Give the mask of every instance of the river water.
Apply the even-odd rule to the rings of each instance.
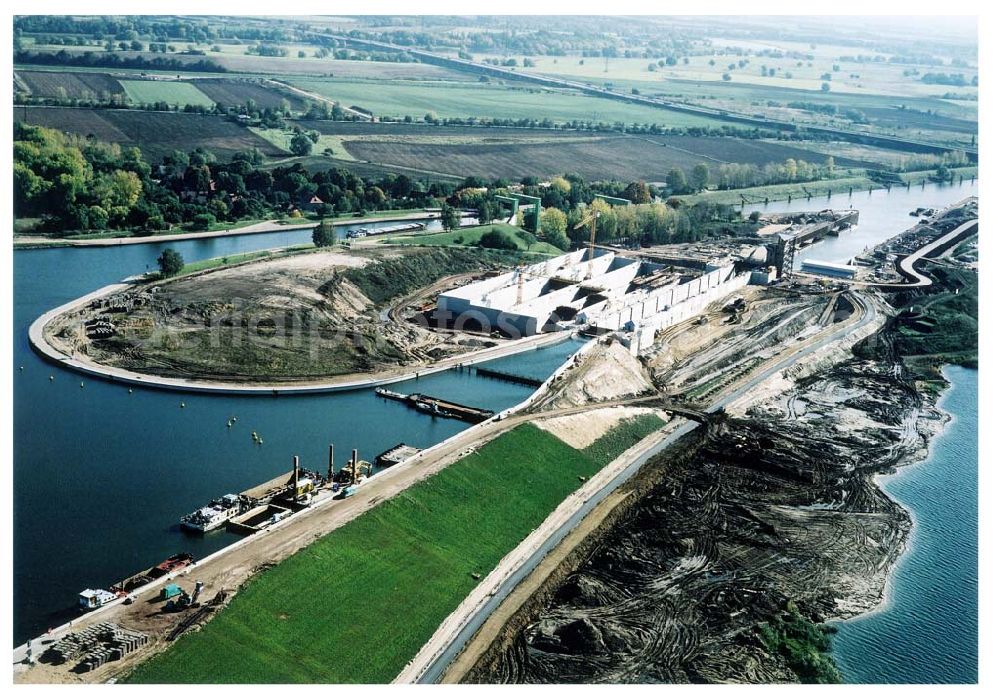
[[[938,405],[953,417],[942,434],[933,439],[927,459],[878,480],[890,496],[909,510],[916,521],[905,553],[892,571],[883,608],[837,625],[839,630],[834,640],[834,658],[848,683],[928,684],[977,682],[978,578],[978,509],[977,500],[978,462],[978,371],[971,369],[948,366],[943,370],[951,385]]]
[[[15,251],[14,405],[14,637],[18,641],[74,616],[75,594],[86,587],[102,587],[181,550],[202,557],[239,538],[220,530],[200,539],[180,532],[177,518],[224,493],[241,491],[290,469],[291,455],[300,455],[304,467],[326,471],[327,444],[334,443],[341,463],[354,447],[367,460],[400,441],[425,449],[469,426],[461,421],[431,418],[397,403],[379,399],[368,389],[335,394],[279,397],[203,395],[126,387],[59,368],[37,357],[26,338],[29,324],[45,311],[124,277],[153,267],[164,246],[178,249],[187,261],[306,242],[312,234],[306,230],[151,244],[23,250]],[[532,387],[474,376],[474,372],[449,371],[399,385],[399,390],[415,390],[498,411],[520,402],[532,392]],[[566,341],[554,346],[494,361],[499,369],[543,379],[580,346],[580,342]],[[262,447],[252,443],[252,430],[265,439]],[[231,430],[225,424],[234,414],[239,420]]]
[[[335,443],[341,462],[354,446],[366,460],[399,441],[426,448],[468,426],[453,420],[436,420],[377,398],[368,390],[337,394],[273,398],[200,395],[124,387],[64,370],[39,359],[30,348],[26,333],[31,322],[47,310],[120,279],[152,268],[163,247],[175,247],[189,261],[309,241],[310,230],[99,248],[82,247],[15,251],[14,258],[14,642],[72,618],[76,593],[83,588],[105,586],[180,550],[203,557],[236,538],[221,531],[200,539],[179,532],[177,518],[220,494],[247,488],[289,469],[291,455],[301,455],[303,466],[325,469],[327,444]],[[803,250],[799,256],[842,262],[864,249],[909,228],[915,220],[907,212],[917,207],[942,207],[979,192],[976,183],[860,193],[749,207],[770,211],[857,207],[862,212],[858,228]],[[419,379],[419,391],[499,411],[524,399],[533,389],[456,370]],[[580,346],[570,341],[552,347],[495,361],[499,369],[543,379]],[[953,585],[953,598],[975,610],[975,585],[969,593],[964,585]],[[266,443],[255,447],[249,434],[255,429]],[[393,387],[407,392],[418,388],[415,381]],[[238,425],[228,430],[226,420],[238,415]],[[914,507],[919,526],[924,522],[920,507]]]
[[[856,209],[860,212],[858,226],[837,236],[831,236],[796,252],[796,267],[805,259],[844,263],[865,250],[912,227],[918,220],[908,214],[918,207],[944,208],[969,196],[978,195],[978,181],[967,180],[960,184],[928,184],[924,186],[914,185],[909,189],[896,187],[889,191],[881,189],[870,192],[856,192],[851,195],[815,196],[811,201],[795,200],[745,206],[746,215],[755,210],[772,213],[827,209]]]

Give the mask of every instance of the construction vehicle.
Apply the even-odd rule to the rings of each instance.
[[[588,268],[586,278],[588,280],[592,279],[593,273],[593,263],[596,234],[596,227],[597,221],[600,216],[600,212],[595,210],[590,210],[572,229],[580,229],[589,223],[590,227],[588,261]]]

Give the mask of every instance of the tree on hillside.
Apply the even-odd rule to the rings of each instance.
[[[161,276],[166,277],[170,277],[178,274],[183,268],[185,264],[183,258],[179,252],[169,248],[163,251],[157,259],[158,264]]]
[[[478,204],[477,211],[477,217],[480,224],[485,225],[490,223],[499,216],[499,212],[498,205],[487,200],[483,200]]]
[[[559,208],[546,208],[542,213],[540,219],[540,229],[546,241],[551,244],[563,250],[567,250],[570,244],[570,240],[566,232],[568,222],[565,214]]]
[[[668,171],[666,179],[666,186],[672,194],[682,194],[688,191],[688,186],[685,174],[681,169],[674,167]]]
[[[312,241],[316,247],[329,247],[334,245],[338,239],[333,225],[324,221],[314,228],[312,234]]]
[[[446,230],[450,230],[460,227],[461,215],[457,209],[446,203],[443,203],[441,209],[441,221],[442,227]]]
[[[705,189],[708,185],[710,177],[710,172],[708,166],[703,163],[699,163],[693,168],[690,180],[690,184],[694,192],[699,192]]]
[[[624,190],[623,196],[635,204],[646,204],[650,203],[652,199],[650,194],[649,187],[644,181],[632,181]]]
[[[306,156],[310,154],[312,150],[313,142],[306,134],[301,131],[298,131],[292,137],[290,143],[290,151],[297,156]]]

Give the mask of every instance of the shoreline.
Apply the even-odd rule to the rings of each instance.
[[[861,621],[889,610],[894,604],[893,600],[897,573],[903,561],[914,549],[914,544],[910,539],[920,524],[917,514],[913,508],[890,493],[886,488],[885,483],[905,473],[915,474],[923,466],[929,462],[940,439],[953,426],[955,419],[953,415],[940,407],[940,403],[955,386],[953,382],[942,372],[945,367],[969,368],[948,363],[941,365],[940,373],[949,386],[938,394],[931,408],[942,415],[939,419],[933,420],[929,429],[922,456],[912,456],[912,461],[898,465],[891,471],[873,475],[872,481],[889,499],[906,513],[910,523],[903,550],[894,561],[886,577],[882,600],[874,607],[847,618],[834,618],[825,622],[834,626]]]
[[[596,342],[586,341],[551,372],[542,384],[525,398],[488,420],[470,426],[442,440],[399,464],[375,474],[370,479],[381,484],[412,472],[417,475],[404,489],[387,497],[392,497],[463,457],[462,450],[488,429],[495,429],[494,437],[503,435],[522,420],[517,415],[530,406],[564,373],[576,363],[576,356],[592,347]],[[331,496],[319,500],[308,508],[280,521],[261,533],[255,533],[237,540],[196,561],[190,565],[160,578],[132,591],[133,596],[144,594],[181,576],[189,577],[192,572],[210,571],[220,559],[243,550],[254,543],[264,541],[272,534],[288,533],[288,528],[313,515],[320,516],[324,510],[333,513],[338,507],[330,509],[328,503],[335,498]],[[28,644],[38,642],[43,645],[46,638],[58,637],[86,624],[96,623],[98,616],[107,615],[127,607],[121,600],[115,600],[94,610],[84,613],[37,636],[29,637],[25,643],[17,644],[13,648],[15,683],[18,674],[26,671],[24,661]],[[345,501],[346,515],[323,535],[333,531],[369,510],[372,506],[387,499],[371,490],[379,484],[366,484],[355,497]],[[251,572],[238,583],[240,587],[252,576]],[[145,660],[160,651],[146,652]],[[310,545],[316,538],[305,540],[303,547]],[[552,412],[545,416],[557,416],[561,412]],[[312,535],[299,533],[300,538]]]
[[[152,376],[82,360],[58,350],[45,337],[45,329],[51,321],[96,299],[132,286],[126,283],[119,282],[104,287],[48,311],[33,321],[28,330],[29,343],[34,351],[45,360],[79,373],[126,385],[135,385],[165,390],[226,395],[306,395],[355,390],[407,381],[458,367],[479,363],[553,345],[573,337],[577,333],[569,330],[526,337],[509,344],[504,344],[444,359],[428,366],[386,372],[356,378],[333,376],[326,380],[296,383],[244,384],[205,380],[199,381],[177,378]]]
[[[173,241],[185,241],[219,237],[227,237],[287,231],[297,231],[313,228],[319,225],[320,221],[307,221],[281,225],[272,219],[242,227],[213,231],[191,232],[145,236],[130,236],[102,239],[76,239],[59,238],[48,241],[41,237],[32,237],[20,244],[15,237],[13,245],[15,250],[24,249],[55,248],[80,246],[85,247],[101,247],[150,243],[161,243]],[[332,220],[331,225],[337,227],[372,223],[398,221],[420,221],[437,219],[440,215],[435,212],[422,212],[397,216],[379,217],[364,217]]]

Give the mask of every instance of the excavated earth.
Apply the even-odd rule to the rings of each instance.
[[[785,392],[765,395],[736,418],[723,413],[648,464],[622,491],[631,493],[508,622],[484,657],[465,675],[465,681],[515,683],[794,682],[800,679],[783,656],[767,650],[760,628],[792,600],[805,617],[816,623],[869,611],[881,602],[888,572],[902,551],[911,523],[905,511],[886,496],[873,481],[873,476],[925,456],[928,439],[942,426],[944,416],[918,390],[884,344],[875,361],[855,357],[797,381]],[[697,359],[683,354],[685,366]]]
[[[340,252],[317,252],[242,265],[132,288],[55,319],[46,327],[46,339],[60,351],[92,362],[146,374],[245,382],[302,381],[342,374],[370,372],[396,366],[421,364],[497,344],[474,336],[436,332],[411,322],[392,320],[340,272],[370,262],[373,258]],[[95,326],[112,325],[110,334],[97,334]]]

